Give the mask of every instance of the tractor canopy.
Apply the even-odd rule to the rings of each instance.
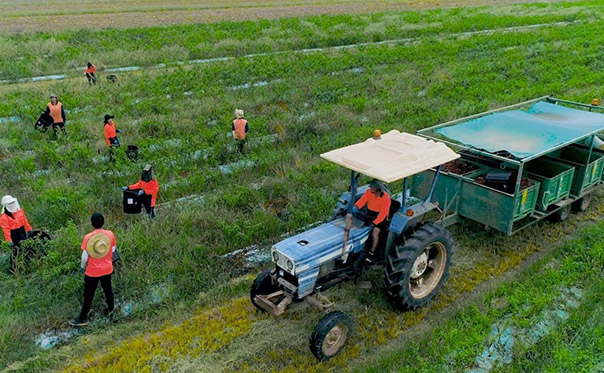
[[[372,138],[363,142],[337,149],[321,154],[321,157],[346,168],[388,183],[394,182],[461,157],[444,144],[408,133],[393,130],[376,138]]]

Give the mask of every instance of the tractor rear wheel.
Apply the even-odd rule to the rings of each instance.
[[[320,320],[310,338],[310,347],[311,351],[316,358],[322,361],[328,360],[340,352],[347,341],[350,337],[353,331],[353,323],[350,317],[346,314],[340,311],[332,311],[326,315]]]
[[[584,195],[583,197],[576,201],[572,203],[572,207],[573,211],[578,212],[583,212],[587,210],[590,204],[591,200],[591,193]]]
[[[413,234],[391,250],[385,264],[385,285],[388,298],[395,308],[402,310],[414,310],[423,306],[435,296],[448,276],[453,250],[453,240],[451,234],[440,224],[429,222],[418,227]]]
[[[261,272],[256,278],[253,282],[250,291],[250,299],[253,305],[262,312],[266,311],[256,303],[255,298],[258,295],[267,295],[275,292],[279,290],[278,286],[274,280],[273,274],[275,270],[270,268]]]

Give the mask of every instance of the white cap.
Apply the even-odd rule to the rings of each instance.
[[[20,208],[19,204],[17,199],[9,195],[5,195],[2,199],[1,202],[3,207],[8,211],[12,213],[17,212]]]

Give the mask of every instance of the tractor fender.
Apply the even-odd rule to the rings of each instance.
[[[389,230],[399,235],[403,233],[409,226],[413,225],[422,220],[423,215],[437,207],[437,203],[427,202],[422,203],[418,203],[414,205],[408,207],[406,211],[399,210],[392,218]],[[409,211],[413,213],[410,215],[406,214]]]

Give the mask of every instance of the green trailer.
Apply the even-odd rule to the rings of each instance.
[[[447,226],[466,218],[480,223],[509,235],[519,230],[546,218],[562,221],[567,218],[572,207],[581,211],[587,208],[592,192],[601,186],[604,167],[604,152],[600,149],[604,143],[596,135],[604,130],[603,108],[559,99],[548,96],[449,122],[418,131],[419,135],[432,140],[443,142],[460,153],[461,157],[455,165],[445,165],[440,169],[433,195],[441,210],[441,222]],[[431,182],[437,173],[438,169],[430,169],[414,176],[411,185],[411,195],[422,197],[430,194]]]

